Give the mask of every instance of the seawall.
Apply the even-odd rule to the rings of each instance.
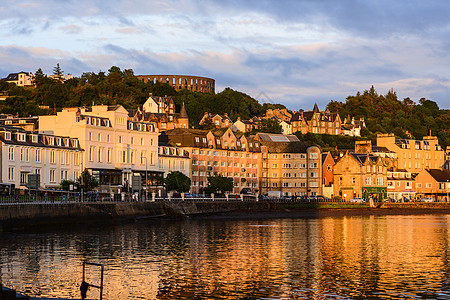
[[[297,217],[320,217],[366,215],[420,214],[450,214],[450,203],[385,203],[379,208],[370,208],[366,205],[349,205],[332,203],[326,204],[322,203],[316,204],[285,202],[287,203],[271,202],[239,201],[201,201],[197,202],[179,201],[166,202],[121,202],[99,203],[61,203],[0,205],[0,230],[19,226],[49,224],[97,222],[113,222],[130,219],[153,218],[179,218],[194,217],[201,218],[205,217],[226,218],[274,218]]]

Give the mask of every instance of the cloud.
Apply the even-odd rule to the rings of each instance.
[[[77,25],[71,24],[69,25],[68,25],[60,27],[58,28],[61,29],[64,33],[71,34],[78,34],[82,32],[83,28]]]

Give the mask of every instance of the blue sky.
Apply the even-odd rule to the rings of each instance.
[[[393,87],[400,99],[409,97],[416,102],[423,97],[437,102],[441,108],[450,109],[450,2],[445,0],[409,1],[379,0],[375,1],[341,0],[273,0],[221,1],[191,0],[166,1],[82,0],[1,0],[0,8],[0,77],[6,77],[9,72],[28,71],[35,72],[40,66],[46,74],[51,74],[54,66],[59,62],[64,72],[78,76],[85,72],[107,71],[113,64],[123,69],[130,68],[137,74],[186,74],[210,77],[216,79],[216,93],[228,87],[248,94],[262,102],[282,103],[291,109],[310,109],[316,101],[322,109],[330,100],[345,101],[346,97],[374,86],[383,95]]]

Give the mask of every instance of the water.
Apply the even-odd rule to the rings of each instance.
[[[139,222],[132,224],[70,230],[48,230],[44,232],[6,233],[0,234],[0,269],[3,284],[33,296],[64,297],[80,298],[79,287],[81,281],[83,260],[101,263],[105,265],[105,282],[104,299],[355,299],[378,298],[402,299],[407,298],[450,299],[450,258],[449,238],[450,215],[415,216],[350,217],[313,219],[232,220],[198,220]],[[99,283],[99,269],[91,266],[87,269],[89,283]],[[97,290],[89,289],[88,298],[99,296]]]

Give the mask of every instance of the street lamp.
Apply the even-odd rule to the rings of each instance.
[[[446,199],[448,203],[449,201],[449,180],[447,178],[446,190],[447,196]]]
[[[147,202],[148,188],[148,184],[147,167],[147,157],[143,156],[141,156],[141,162],[142,164],[142,159],[145,159],[145,184],[146,188],[145,195],[145,199]]]

